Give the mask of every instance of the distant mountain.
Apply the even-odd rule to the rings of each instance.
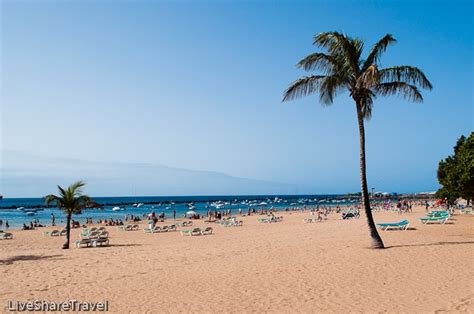
[[[149,196],[170,195],[234,195],[265,194],[286,194],[315,193],[310,188],[302,186],[235,177],[222,173],[210,171],[201,171],[168,167],[163,165],[111,162],[98,162],[61,158],[51,158],[39,157],[16,151],[2,151],[0,193],[7,197],[36,197],[45,195],[56,191],[56,185],[67,185],[77,180],[81,179],[87,182],[86,193],[95,196],[122,196],[145,195]]]

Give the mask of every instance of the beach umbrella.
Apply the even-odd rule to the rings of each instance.
[[[187,216],[185,217],[192,217],[198,214],[194,211],[187,211],[185,215]]]

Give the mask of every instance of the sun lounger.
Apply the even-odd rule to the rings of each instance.
[[[144,232],[147,233],[157,233],[161,232],[161,228],[158,226],[153,227],[155,228],[144,228]]]
[[[170,227],[169,225],[168,232],[172,232],[177,231],[177,229],[176,225],[171,225]]]
[[[467,209],[461,209],[461,213],[463,214],[470,215],[474,214],[473,210]]]
[[[59,231],[57,230],[52,230],[48,231],[43,231],[43,236],[59,236]]]
[[[426,214],[427,217],[449,217],[450,215],[448,211],[433,211],[431,212]]]
[[[431,224],[436,223],[441,224],[445,224],[449,217],[447,216],[442,216],[440,217],[428,217],[420,218],[421,222],[424,224]]]
[[[93,232],[90,232],[88,236],[81,236],[80,240],[75,241],[75,246],[76,248],[80,248],[84,246],[87,247],[106,246],[110,245],[109,244],[108,230],[107,232],[106,230],[102,231],[97,230]]]
[[[49,235],[49,236],[53,237],[56,236],[60,236],[60,231],[58,230],[52,230]]]
[[[201,230],[201,234],[204,235],[208,235],[212,234],[213,230],[212,227],[207,227],[203,230]]]
[[[88,247],[93,246],[93,240],[88,238],[82,238],[84,239],[76,240],[75,243],[75,247],[78,248],[82,247],[83,246]]]
[[[106,235],[101,235],[96,239],[93,240],[93,246],[107,246],[109,245],[109,241],[108,234]]]
[[[99,237],[107,237],[109,236],[109,232],[105,230],[101,231],[100,230]]]
[[[132,224],[131,231],[138,231],[139,229],[139,225],[137,224],[133,225]]]
[[[409,221],[408,220],[404,220],[399,222],[393,223],[381,223],[377,224],[381,229],[385,231],[387,230],[394,229],[403,230],[407,230],[409,225]]]
[[[66,236],[67,235],[67,231],[68,230],[64,229],[59,232],[59,236]]]
[[[103,227],[99,227],[99,231],[105,231],[106,229],[106,227],[102,226]]]
[[[181,230],[180,232],[182,236],[191,236],[191,232],[194,230]]]
[[[202,235],[202,230],[199,228],[194,228],[191,232],[191,236],[195,236]]]
[[[199,228],[195,228],[191,230],[181,230],[181,235],[184,236],[195,236],[202,235],[202,230]]]
[[[12,233],[4,232],[0,232],[0,240],[4,240],[13,239],[13,235]]]

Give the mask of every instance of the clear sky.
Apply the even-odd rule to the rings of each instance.
[[[396,97],[376,99],[372,120],[366,125],[369,186],[381,191],[413,192],[437,189],[436,170],[438,161],[450,154],[457,138],[473,130],[473,7],[471,1],[31,1],[1,1],[1,110],[2,150],[15,150],[46,157],[63,157],[94,161],[144,162],[188,169],[216,171],[239,177],[312,186],[315,193],[341,193],[358,190],[358,132],[354,105],[347,95],[339,96],[331,107],[321,107],[316,96],[281,104],[282,93],[291,82],[306,73],[294,66],[302,57],[317,50],[312,46],[312,36],[320,32],[337,30],[365,40],[367,47],[389,32],[399,41],[388,49],[381,62],[385,66],[405,64],[421,67],[435,88],[424,93],[425,103],[413,104]]]

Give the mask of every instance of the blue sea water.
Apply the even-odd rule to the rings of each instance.
[[[95,222],[99,219],[124,219],[126,214],[140,216],[154,212],[158,214],[162,212],[169,218],[172,216],[174,210],[177,218],[183,217],[186,212],[190,210],[190,203],[195,207],[191,210],[205,216],[208,210],[231,210],[232,214],[237,214],[240,208],[244,214],[250,207],[256,209],[273,207],[278,210],[295,207],[322,205],[338,205],[347,204],[349,200],[337,195],[286,195],[230,196],[196,196],[152,197],[98,197],[93,199],[98,203],[104,205],[103,209],[86,209],[79,215],[74,215],[73,219],[83,223],[88,218],[92,218]],[[0,201],[0,220],[3,220],[3,225],[0,229],[5,229],[5,222],[9,221],[10,229],[20,228],[24,223],[28,224],[36,218],[42,225],[50,225],[52,212],[56,217],[56,225],[64,225],[66,216],[58,208],[46,208],[43,198],[5,198]],[[220,201],[224,204],[218,209],[212,206],[212,202]],[[25,211],[29,209],[37,210],[34,215],[27,215]],[[111,209],[118,206],[123,210],[115,211]],[[131,205],[142,203],[144,204],[138,208]],[[24,210],[18,210],[21,206]],[[260,205],[263,202],[267,204]]]

